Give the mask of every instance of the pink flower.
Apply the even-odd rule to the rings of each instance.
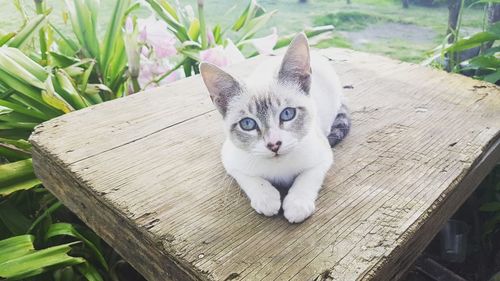
[[[200,52],[200,60],[203,62],[208,62],[221,67],[224,66],[228,65],[228,60],[225,54],[224,49],[222,46],[218,45],[217,46]]]
[[[171,69],[166,61],[150,60],[143,56],[141,62],[142,60],[141,68],[138,79],[140,85],[142,89],[145,89],[154,87],[172,82],[181,78],[181,77],[178,71],[173,72],[158,83],[154,82],[166,73]]]
[[[148,44],[152,46],[153,50],[158,58],[164,58],[173,56],[177,54],[177,49],[176,51],[175,45],[177,41],[174,35],[169,31],[166,22],[156,20],[154,17],[150,17],[144,20],[139,19],[138,21],[140,32],[139,36],[139,40],[144,43]]]
[[[244,61],[244,56],[234,44],[232,41],[228,40],[228,44],[225,48],[217,44],[217,46],[200,52],[200,60],[203,62],[208,62],[218,66],[222,67]]]
[[[276,44],[278,39],[277,28],[273,26],[272,30],[272,34],[271,34],[267,36],[250,40],[253,45],[257,50],[260,54],[266,55],[271,54],[273,53],[273,49]]]

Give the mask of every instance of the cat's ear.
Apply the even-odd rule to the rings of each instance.
[[[225,117],[230,100],[242,92],[242,88],[239,82],[233,77],[218,67],[212,64],[208,63],[200,63],[200,71],[205,84],[210,94],[211,99],[218,110]]]
[[[299,33],[291,42],[281,64],[278,76],[279,80],[286,83],[297,83],[305,93],[309,92],[311,81],[311,76],[310,57],[309,46],[306,35],[303,33]]]

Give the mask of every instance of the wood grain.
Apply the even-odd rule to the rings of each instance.
[[[500,90],[494,85],[420,66],[391,60],[383,57],[341,49],[328,49],[320,52],[331,59],[344,85],[349,86],[345,91],[352,112],[353,126],[351,133],[334,151],[335,163],[328,175],[318,200],[316,213],[302,224],[291,225],[281,216],[269,218],[256,214],[233,180],[225,174],[219,159],[219,152],[223,140],[221,118],[213,107],[199,77],[190,78],[147,92],[63,116],[38,126],[31,139],[34,149],[35,171],[49,189],[111,245],[149,280],[397,280],[429,242],[443,224],[468,196],[500,157]],[[261,57],[238,66],[235,70],[240,76],[248,74]]]

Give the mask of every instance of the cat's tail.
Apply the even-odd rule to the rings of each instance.
[[[343,103],[331,127],[330,133],[327,137],[331,147],[333,147],[342,141],[346,137],[350,130],[351,124],[351,120],[347,106]]]

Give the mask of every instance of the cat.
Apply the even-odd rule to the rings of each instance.
[[[222,162],[228,174],[234,178],[250,200],[251,205],[256,212],[268,216],[276,215],[282,207],[284,216],[290,223],[299,223],[311,216],[315,210],[315,202],[327,171],[333,163],[332,147],[342,140],[349,131],[351,124],[347,109],[343,103],[342,88],[336,73],[327,59],[310,51],[306,35],[300,32],[291,42],[284,56],[270,58],[256,69],[253,75],[244,80],[238,79],[216,66],[208,63],[200,63],[200,72],[214,105],[223,117],[226,137],[221,153]],[[282,202],[277,185],[290,187]]]

